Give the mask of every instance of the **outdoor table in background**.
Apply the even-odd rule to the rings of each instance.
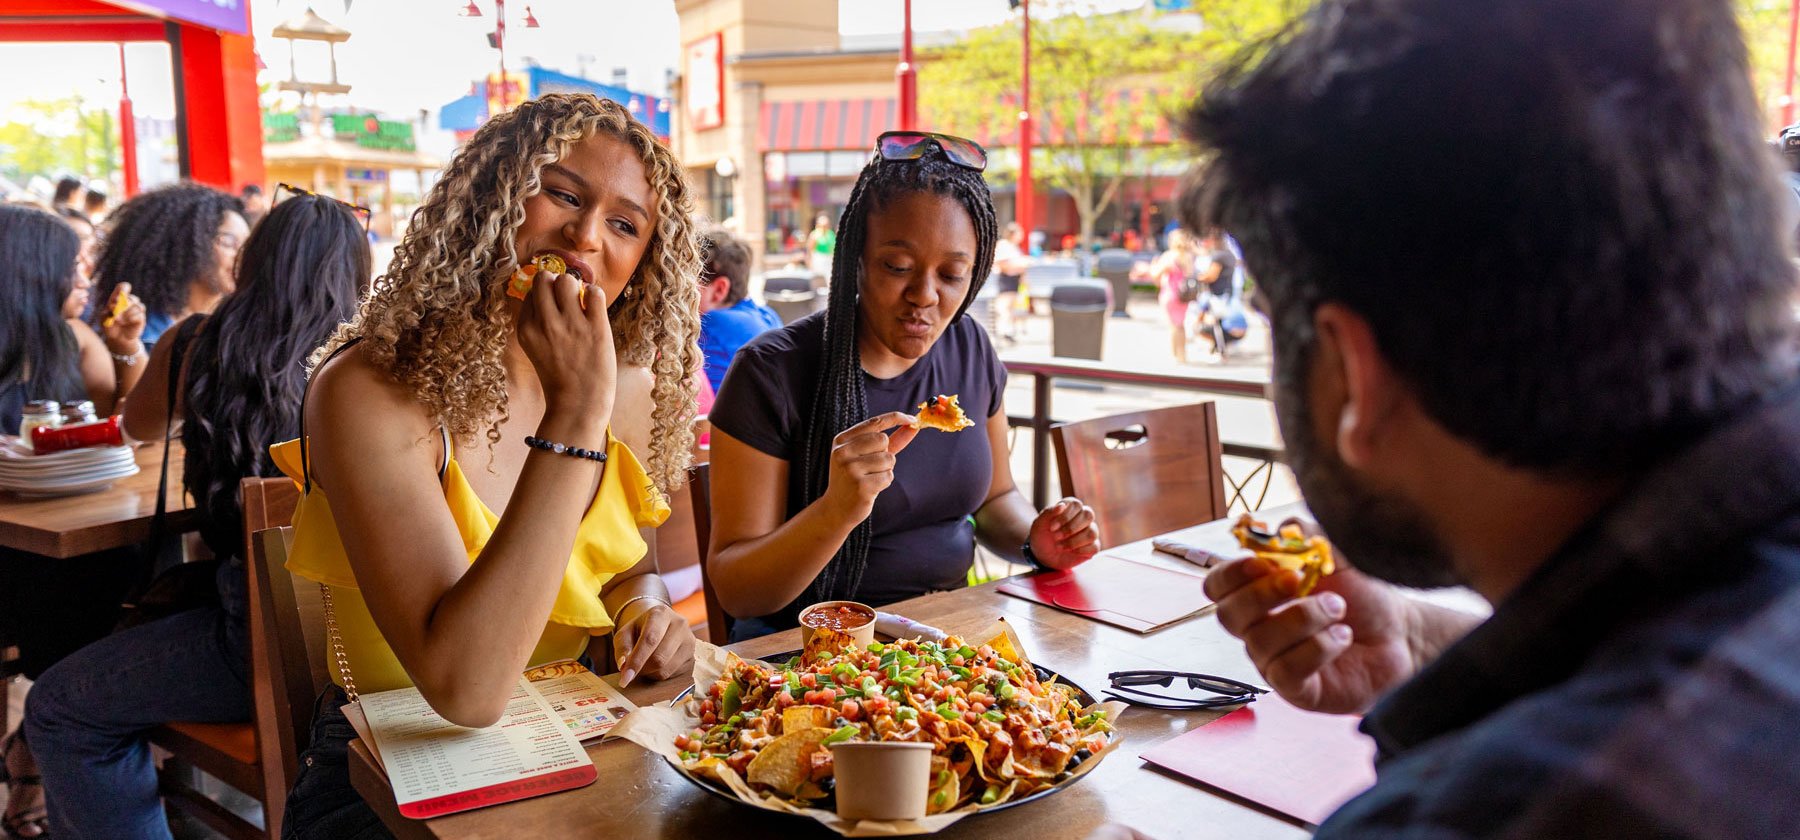
[[[390,788],[360,740],[351,744],[350,770],[353,784],[402,838],[502,838],[568,836],[623,838],[837,836],[813,821],[732,804],[697,788],[656,756],[629,742],[612,742],[588,746],[600,780],[581,789],[419,822],[398,816]],[[1237,799],[1216,794],[1154,770],[1138,758],[1140,752],[1221,716],[1217,711],[1172,712],[1133,707],[1118,721],[1124,743],[1090,774],[1063,791],[1011,809],[968,817],[932,838],[1084,838],[1105,823],[1120,822],[1159,840],[1187,837],[1298,838],[1308,834],[1303,826]],[[1002,594],[989,584],[907,600],[884,608],[954,634],[979,635],[1001,616],[1014,626],[1032,660],[1099,696],[1108,685],[1108,672],[1130,669],[1166,669],[1211,673],[1262,684],[1240,641],[1229,636],[1208,613],[1145,636]],[[731,649],[753,659],[800,648],[797,629],[733,645]],[[638,683],[625,691],[640,706],[670,700],[690,683],[685,677],[654,684]],[[1232,540],[1223,521],[1177,532],[1204,546]],[[1150,549],[1146,540],[1109,551],[1133,558]],[[1278,519],[1300,510],[1296,505],[1264,514]]]
[[[45,499],[29,499],[0,490],[0,547],[61,559],[142,542],[149,539],[160,477],[162,446],[146,445],[135,452],[140,471],[99,492]],[[179,443],[170,443],[169,456],[168,533],[193,531],[199,520],[182,490],[184,450]]]

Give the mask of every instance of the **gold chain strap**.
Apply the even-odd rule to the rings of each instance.
[[[342,686],[350,702],[356,702],[359,697],[351,671],[339,628],[335,618],[335,612],[330,588],[324,583],[319,584],[328,637],[342,681]]]

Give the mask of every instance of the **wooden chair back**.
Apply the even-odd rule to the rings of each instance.
[[[1095,510],[1103,546],[1117,546],[1226,516],[1228,508],[1215,404],[1206,403],[1119,414],[1081,422],[1061,424],[1051,430],[1063,493],[1080,498]]]
[[[149,740],[178,760],[178,764],[165,766],[159,780],[166,805],[191,815],[228,838],[279,838],[285,802],[297,759],[291,755],[282,762],[269,726],[272,705],[280,681],[272,663],[280,660],[271,651],[268,637],[259,631],[268,613],[257,572],[262,549],[255,535],[290,522],[298,502],[298,488],[287,478],[247,478],[240,483],[245,542],[243,552],[248,571],[249,622],[254,716],[252,722],[235,724],[169,723],[150,732]],[[264,826],[259,828],[220,805],[191,784],[191,775],[179,769],[184,764],[199,768],[260,801],[264,807]]]
[[[704,549],[696,532],[691,483],[686,483],[669,495],[670,515],[663,525],[655,530],[655,552],[657,571],[667,579],[678,573],[690,570],[689,574],[703,575],[702,560]],[[697,636],[708,639],[712,622],[704,607],[703,594],[696,592],[676,602],[675,607],[688,621]],[[710,455],[708,448],[696,446],[691,464],[706,464]],[[697,435],[705,422],[703,418],[696,421]]]
[[[689,469],[687,485],[691,499],[696,546],[701,558],[702,588],[706,607],[708,640],[717,645],[726,645],[729,641],[728,618],[719,603],[708,569],[710,554],[711,509],[710,502],[710,464],[698,464]]]

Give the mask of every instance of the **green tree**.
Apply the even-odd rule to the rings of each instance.
[[[1293,18],[1302,4],[1297,0],[1204,0],[1195,4],[1198,15],[1155,16],[1140,12],[1095,15],[1090,7],[1067,1],[1033,4],[1032,56],[1033,178],[1070,196],[1079,217],[1081,242],[1091,241],[1097,219],[1113,203],[1126,180],[1143,176],[1182,151],[1179,146],[1153,142],[1159,126],[1193,101],[1203,84],[1244,47],[1257,43]],[[926,123],[939,130],[981,138],[995,145],[1016,146],[1021,68],[1020,23],[971,30],[961,41],[925,54],[920,71],[921,106]],[[1015,167],[997,164],[989,173],[1001,185],[1017,179]]]
[[[1771,124],[1779,121],[1781,113],[1779,98],[1786,92],[1785,74],[1791,10],[1791,3],[1787,0],[1736,0],[1737,15],[1749,49],[1752,83]]]
[[[47,100],[30,99],[18,103],[14,119],[0,124],[0,173],[19,182],[37,174],[53,178],[66,173],[89,179],[108,179],[119,166],[119,142],[115,116],[109,107],[92,105],[78,96]]]

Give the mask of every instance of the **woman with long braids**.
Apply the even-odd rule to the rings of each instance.
[[[124,203],[109,216],[94,268],[95,296],[91,322],[101,328],[111,311],[99,304],[110,300],[115,287],[126,282],[147,308],[142,341],[152,347],[166,329],[191,315],[208,313],[233,290],[236,255],[249,233],[239,199],[209,187],[183,182],[145,192]]]
[[[145,731],[167,722],[231,722],[249,720],[252,714],[242,514],[238,489],[242,477],[277,475],[268,447],[297,433],[306,358],[351,315],[370,281],[371,259],[361,225],[346,207],[329,198],[301,197],[282,203],[253,233],[245,246],[235,291],[212,314],[181,321],[158,346],[127,404],[124,423],[133,438],[160,440],[177,420],[186,452],[184,486],[202,515],[200,533],[218,561],[219,605],[189,610],[106,637],[69,656],[43,674],[28,697],[24,727],[38,757],[54,837],[169,837]],[[175,405],[169,406],[170,377],[175,377]]]
[[[378,818],[349,785],[345,748],[354,733],[340,709],[351,695],[414,685],[444,719],[476,728],[498,721],[522,671],[532,664],[582,655],[591,638],[610,635],[622,682],[688,673],[694,640],[656,573],[650,531],[669,515],[664,496],[684,477],[691,450],[698,353],[698,260],[688,187],[674,155],[618,104],[588,95],[552,94],[491,118],[458,153],[415,214],[389,268],[358,315],[317,353],[300,439],[277,447],[276,460],[303,485],[288,569],[324,586],[328,632],[348,657],[320,702],[301,771],[288,800],[287,837],[352,838],[385,835]],[[515,272],[544,254],[559,258],[532,274],[522,300],[508,294]]]
[[[1095,554],[1098,539],[1091,509],[1071,498],[1037,512],[1015,486],[1010,468],[1003,397],[1006,374],[984,330],[964,314],[992,266],[997,236],[994,210],[983,176],[986,153],[972,141],[935,134],[891,131],[877,139],[876,154],[863,170],[840,220],[828,309],[758,338],[739,351],[712,409],[713,541],[709,572],[723,607],[734,617],[733,638],[747,638],[791,626],[806,602],[846,598],[879,604],[964,585],[976,539],[1006,559],[1068,569]],[[954,395],[977,426],[961,432],[917,431],[912,410],[939,395]]]

